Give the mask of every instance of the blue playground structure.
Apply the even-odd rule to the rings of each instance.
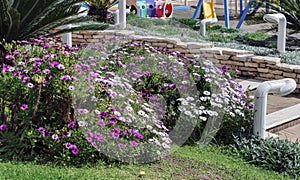
[[[239,29],[241,26],[244,20],[252,5],[254,4],[255,0],[250,0],[244,10],[243,7],[243,0],[240,0],[240,18],[238,23],[236,27],[236,29]],[[228,4],[228,0],[224,0],[224,6],[225,24],[226,28],[230,28],[230,22],[229,13]],[[199,17],[199,13],[201,8],[203,5],[203,0],[199,0],[197,5],[196,9],[192,18],[195,19],[198,17]],[[266,8],[266,12],[269,12],[269,9],[268,4],[267,2]],[[211,2],[213,5],[214,1],[212,0]],[[254,11],[257,11],[257,9],[254,9]],[[213,6],[212,7],[213,9]]]

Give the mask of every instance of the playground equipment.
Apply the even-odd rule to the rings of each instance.
[[[199,13],[202,6],[203,4],[204,18],[205,20],[207,15],[207,17],[213,16],[212,17],[212,18],[216,18],[215,10],[214,6],[214,2],[213,0],[210,2],[203,2],[203,0],[199,0],[197,5],[196,9],[192,18],[195,19],[199,16]],[[228,0],[224,0],[224,8],[225,20],[225,24],[226,28],[230,28],[229,19],[229,15],[228,4]]]
[[[276,13],[278,14],[265,14],[263,17],[264,20],[271,23],[275,23],[278,24],[278,28],[277,43],[277,49],[280,53],[284,53],[285,52],[286,40],[286,19],[284,15],[280,13]]]
[[[129,10],[130,8],[130,12],[141,17],[151,17],[164,18],[168,18],[172,17],[173,11],[173,5],[171,0],[164,0],[166,1],[160,0],[155,1],[153,0],[126,0],[126,6]]]
[[[200,35],[205,36],[206,32],[206,24],[213,24],[217,22],[218,21],[215,11],[214,5],[214,1],[213,0],[210,2],[202,2],[203,10],[204,19],[202,21],[201,19],[200,25],[200,29],[199,31]]]

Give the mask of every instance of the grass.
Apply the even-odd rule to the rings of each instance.
[[[214,46],[221,47],[226,47],[235,49],[239,49],[253,51],[257,55],[266,56],[281,57],[282,63],[295,64],[300,65],[300,51],[287,51],[283,54],[278,53],[276,49],[276,45],[270,45],[271,48],[264,47],[260,47],[243,44],[243,42],[239,42],[235,39],[238,35],[240,37],[247,36],[254,37],[254,41],[255,40],[272,36],[261,33],[251,33],[241,30],[236,31],[235,29],[231,29],[227,30],[223,28],[216,31],[207,30],[207,36],[203,37],[199,35],[198,31],[195,31],[193,25],[192,26],[193,21],[186,21],[187,24],[183,24],[184,20],[179,21],[178,19],[170,19],[168,20],[143,18],[134,16],[129,16],[127,20],[127,29],[135,31],[136,34],[141,35],[148,35],[173,38],[178,38],[184,42],[209,42],[214,44]]]
[[[124,165],[117,164],[105,165],[103,162],[93,166],[87,166],[79,168],[71,167],[64,167],[52,165],[37,165],[30,163],[14,162],[0,163],[0,179],[42,179],[46,180],[51,179],[128,179],[248,179],[292,179],[289,177],[285,176],[250,165],[241,160],[224,154],[219,148],[212,146],[207,146],[203,148],[192,146],[185,146],[178,149],[178,151],[159,162],[150,164],[134,164]]]

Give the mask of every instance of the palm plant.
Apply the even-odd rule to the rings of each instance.
[[[6,42],[10,42],[13,40],[19,40],[28,39],[33,37],[44,36],[52,36],[63,33],[68,32],[83,30],[102,30],[108,27],[108,25],[93,22],[91,18],[86,16],[78,16],[80,7],[79,4],[85,1],[81,0],[0,0],[0,40],[5,39]],[[51,30],[64,26],[70,24],[75,25],[69,29],[63,29],[59,30],[54,33],[51,33]]]
[[[118,3],[118,0],[86,0],[85,2],[89,4],[89,8],[88,15],[95,16],[96,16],[96,21],[102,22],[106,22],[107,20],[107,10],[113,6]]]

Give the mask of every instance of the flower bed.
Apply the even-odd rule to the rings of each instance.
[[[160,47],[155,47],[132,39],[116,38],[113,34],[94,45],[71,48],[56,40],[49,38],[35,39],[29,42],[23,41],[13,45],[7,43],[7,49],[14,47],[6,57],[10,65],[6,64],[2,66],[1,90],[0,153],[4,159],[34,159],[39,162],[58,160],[64,163],[85,162],[94,162],[101,158],[123,161],[147,162],[159,159],[163,155],[169,152],[170,146],[179,146],[186,142],[193,143],[200,140],[204,143],[208,143],[214,136],[217,141],[224,143],[232,142],[232,135],[250,134],[252,126],[252,104],[251,99],[231,77],[226,68],[218,69],[201,57],[197,60],[188,58],[179,52]],[[197,47],[197,44],[189,44],[190,47]],[[180,49],[184,44],[173,47]],[[41,157],[36,160],[35,156]]]
[[[101,38],[106,37],[115,36],[133,35],[137,42],[144,41],[155,47],[163,46],[167,47],[172,51],[178,51],[184,54],[190,58],[194,58],[196,55],[205,54],[208,60],[210,60],[218,67],[225,65],[238,70],[240,75],[247,77],[267,80],[287,78],[293,78],[297,83],[297,88],[294,93],[300,93],[300,75],[297,74],[300,72],[300,65],[293,65],[282,63],[280,62],[280,58],[264,56],[258,56],[254,55],[254,52],[242,50],[233,49],[222,47],[213,47],[213,45],[208,43],[202,43],[190,42],[186,43],[182,42],[178,39],[174,38],[162,38],[151,36],[142,36],[134,35],[134,32],[130,31],[117,31],[109,30],[100,32],[94,31],[73,33],[73,43],[95,43],[99,42]]]

